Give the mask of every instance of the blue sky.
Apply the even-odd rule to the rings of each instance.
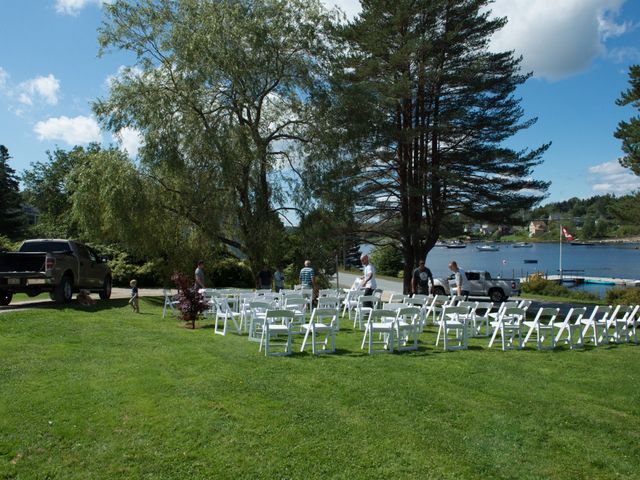
[[[535,147],[549,141],[554,143],[532,176],[553,182],[549,192],[549,201],[608,193],[624,194],[640,188],[640,180],[617,165],[617,158],[621,155],[620,142],[612,136],[618,122],[638,113],[615,105],[615,100],[627,86],[628,65],[640,62],[640,3],[636,0],[495,0],[492,12],[509,18],[508,26],[493,39],[492,48],[497,50],[512,49],[524,56],[523,67],[535,75],[518,92],[527,116],[538,117],[537,125],[511,139],[508,145],[515,148]],[[90,101],[108,94],[108,79],[133,60],[128,54],[115,52],[98,58],[97,31],[102,18],[101,0],[0,0],[3,40],[0,44],[0,143],[6,145],[12,157],[11,165],[20,173],[33,162],[46,160],[46,151],[96,141],[120,144],[134,156],[140,141],[134,131],[123,131],[120,140],[101,130],[91,112]],[[325,0],[327,6],[337,4],[351,17],[359,11],[358,0]]]

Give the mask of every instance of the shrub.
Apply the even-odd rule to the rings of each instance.
[[[247,288],[251,288],[255,287],[255,279],[251,270],[247,264],[235,258],[225,258],[215,262],[209,266],[205,266],[205,271],[207,278],[212,280],[212,285],[218,288],[224,287]]]
[[[640,304],[640,288],[636,287],[618,287],[607,290],[605,297],[606,304],[617,305],[633,305]]]
[[[375,248],[371,255],[371,262],[375,267],[377,273],[381,275],[393,276],[393,277],[397,276],[398,272],[403,269],[403,261],[402,254],[399,248],[392,244],[387,244]]]
[[[3,235],[0,235],[0,251],[16,251],[19,246],[20,242],[16,243],[12,242],[9,238]]]
[[[177,307],[180,312],[179,318],[186,322],[191,322],[192,329],[195,329],[195,322],[201,313],[208,309],[208,305],[204,297],[193,285],[193,281],[182,272],[174,272],[171,278],[177,287],[178,293],[174,298],[179,302]]]

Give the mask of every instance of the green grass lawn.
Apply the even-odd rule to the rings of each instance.
[[[348,329],[337,336],[338,354],[318,357],[299,353],[289,357],[264,358],[246,336],[215,336],[209,323],[201,322],[195,331],[183,328],[173,318],[161,319],[160,300],[142,299],[140,315],[132,314],[124,299],[101,302],[93,308],[47,306],[26,311],[0,314],[0,478],[182,478],[345,478],[560,478],[565,479],[640,478],[640,346],[626,345],[548,352],[487,350],[487,339],[473,339],[470,350],[444,353],[434,349],[435,331],[432,326],[421,337],[420,351],[398,354],[369,356],[359,350],[362,334]]]

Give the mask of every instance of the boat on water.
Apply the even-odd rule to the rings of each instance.
[[[593,246],[596,244],[593,242],[575,241],[571,241],[570,244],[574,246]]]
[[[494,245],[479,245],[476,247],[478,251],[484,251],[482,252],[491,251],[499,251],[499,247],[498,247]]]
[[[457,249],[458,248],[466,248],[466,244],[447,244],[446,247],[449,248]]]
[[[525,242],[517,242],[512,245],[513,248],[531,248],[533,245],[531,243]]]
[[[537,264],[538,262],[538,260],[536,259],[525,259],[524,262],[526,264]]]

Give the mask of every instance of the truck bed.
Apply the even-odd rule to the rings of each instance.
[[[0,253],[0,275],[22,272],[43,272],[45,269],[45,265],[46,253],[37,252],[35,253],[11,252],[7,252],[5,253]]]

